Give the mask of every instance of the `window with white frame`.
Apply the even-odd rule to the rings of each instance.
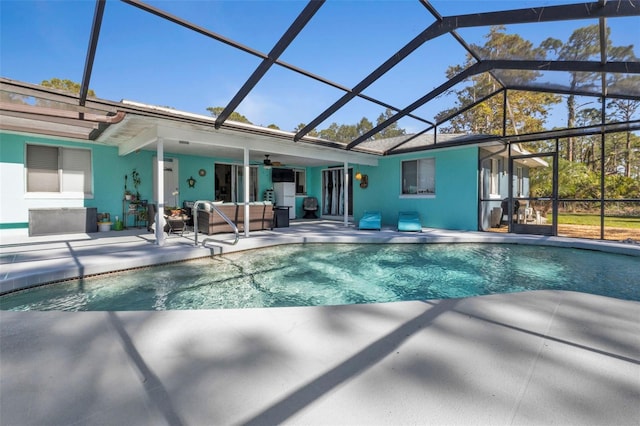
[[[402,161],[402,195],[435,195],[435,158],[426,158],[422,159]]]
[[[56,193],[73,193],[85,196],[92,195],[92,166],[91,151],[87,149],[60,147],[28,144],[26,148],[27,192]]]
[[[296,195],[306,195],[306,171],[303,169],[295,169],[295,181]]]

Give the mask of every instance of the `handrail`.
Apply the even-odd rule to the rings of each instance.
[[[239,240],[239,231],[235,223],[229,218],[221,211],[211,201],[205,200],[198,200],[193,204],[192,211],[192,216],[194,220],[194,234],[195,246],[199,245],[198,244],[198,206],[201,204],[207,204],[227,222],[232,228],[235,234],[235,241],[230,245],[235,245]],[[202,243],[204,244],[207,239]]]

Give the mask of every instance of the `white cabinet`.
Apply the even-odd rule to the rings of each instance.
[[[289,212],[289,218],[294,220],[296,216],[295,207],[295,182],[277,182],[273,183],[273,187],[275,194],[275,206],[286,206],[290,207]]]

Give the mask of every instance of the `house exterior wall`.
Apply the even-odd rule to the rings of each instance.
[[[8,232],[12,230],[27,234],[29,209],[46,208],[96,207],[99,213],[109,213],[113,222],[117,216],[122,220],[124,189],[124,176],[129,174],[128,189],[135,193],[130,175],[134,168],[140,173],[141,184],[138,190],[142,199],[153,201],[153,165],[156,151],[142,151],[125,156],[118,156],[118,149],[114,147],[46,137],[0,132],[0,232]],[[26,192],[26,147],[27,143],[36,144],[90,149],[92,153],[92,181],[93,195],[89,197],[70,197],[64,194],[53,194],[41,197]],[[212,199],[214,192],[214,165],[215,161],[235,162],[229,159],[170,154],[166,157],[178,158],[179,162],[179,203],[185,200]],[[260,167],[258,181],[259,189],[258,196],[261,200],[264,190],[271,187],[270,171]],[[186,180],[191,177],[197,180],[195,187],[190,188]],[[199,169],[203,169],[207,172],[204,177],[198,174]],[[174,200],[165,200],[166,204],[172,204]]]
[[[321,216],[322,208],[322,170],[327,168],[325,167],[309,167],[306,169],[307,187],[307,196],[311,197],[315,197],[318,201],[318,205],[319,207],[316,216],[319,217]],[[302,212],[301,204],[300,206],[300,212]],[[303,215],[305,214],[301,213]]]
[[[117,149],[93,144],[80,143],[50,138],[0,132],[0,179],[2,183],[0,203],[0,230],[17,229],[27,230],[28,226],[28,210],[34,208],[81,207],[96,207],[99,212],[109,212],[113,215],[121,215],[122,205],[121,201],[124,191],[124,174],[130,172],[134,166],[133,160],[125,157],[118,157]],[[26,193],[26,182],[25,153],[27,143],[67,147],[86,148],[92,150],[92,180],[93,196],[88,198],[82,197],[71,197],[61,194],[53,194],[44,198]],[[143,191],[146,177],[142,175]]]
[[[120,157],[116,147],[46,137],[0,132],[0,180],[2,184],[0,194],[0,231],[17,230],[27,233],[29,208],[95,207],[99,213],[109,213],[113,221],[117,215],[122,219],[124,187],[124,175],[130,175],[134,168],[140,173],[141,184],[138,190],[142,198],[153,202],[153,166],[155,151],[141,151]],[[365,189],[361,188],[357,180],[353,179],[353,216],[356,223],[365,210],[381,210],[384,226],[396,226],[398,211],[409,210],[419,211],[424,226],[460,230],[475,230],[477,226],[477,147],[466,147],[454,149],[381,158],[378,167],[350,165],[354,170],[369,175],[369,186]],[[68,147],[80,147],[90,149],[92,153],[92,181],[93,195],[89,197],[68,197],[62,194],[40,197],[26,192],[26,178],[25,155],[27,143]],[[230,159],[181,155],[167,153],[167,157],[177,158],[179,162],[179,203],[185,200],[212,199],[214,195],[215,178],[214,165],[216,161],[235,163]],[[427,197],[409,197],[401,195],[401,161],[423,158],[436,158],[436,195]],[[306,167],[307,195],[322,201],[322,171],[325,167]],[[262,201],[264,191],[272,187],[270,171],[259,166],[258,199]],[[296,196],[296,217],[303,217],[302,203],[304,196]],[[190,188],[187,183],[189,177],[196,179],[196,187]],[[127,188],[135,191],[130,177]],[[207,172],[203,177],[197,173],[202,168]],[[171,205],[173,200],[165,200]]]
[[[378,167],[353,167],[369,177],[367,189],[360,188],[358,181],[354,181],[354,220],[356,224],[366,210],[377,210],[381,212],[383,226],[396,227],[399,211],[417,211],[420,215],[423,226],[455,230],[477,230],[478,175],[477,170],[478,147],[459,148],[431,151],[381,158]],[[401,161],[434,157],[435,161],[435,171],[436,193],[432,196],[402,196],[401,191]]]

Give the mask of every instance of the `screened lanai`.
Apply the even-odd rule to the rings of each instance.
[[[559,214],[587,212],[598,217],[598,233],[591,238],[606,238],[609,218],[640,216],[640,70],[638,25],[640,21],[639,0],[580,2],[565,1],[471,2],[464,1],[342,2],[246,2],[100,1],[57,5],[28,10],[28,5],[3,6],[3,20],[18,16],[34,24],[48,18],[49,43],[31,45],[3,61],[3,77],[35,83],[57,76],[79,82],[79,93],[75,98],[47,96],[46,104],[20,101],[25,96],[38,97],[37,90],[27,87],[12,92],[3,86],[2,107],[4,115],[22,120],[27,113],[37,114],[47,131],[94,140],[124,113],[119,103],[94,102],[91,89],[102,99],[128,99],[196,114],[212,114],[211,128],[232,128],[239,115],[258,127],[282,130],[276,137],[295,146],[300,143],[377,156],[389,156],[466,145],[480,145],[479,174],[495,159],[501,173],[508,176],[510,210],[516,204],[535,205],[549,215],[553,234],[561,233]],[[548,167],[532,169],[539,186],[523,192],[518,187],[519,164],[541,157]],[[55,75],[37,75],[44,57],[55,63]],[[13,75],[14,63],[28,64],[34,71],[25,76]],[[32,26],[24,25],[24,34],[14,33],[2,41],[16,46]],[[519,217],[511,218],[499,230],[519,231]],[[483,204],[493,200],[480,188],[479,217],[483,216]],[[80,8],[73,15],[64,13],[66,7]],[[268,150],[256,150],[256,162]],[[582,174],[582,181],[567,177]]]

